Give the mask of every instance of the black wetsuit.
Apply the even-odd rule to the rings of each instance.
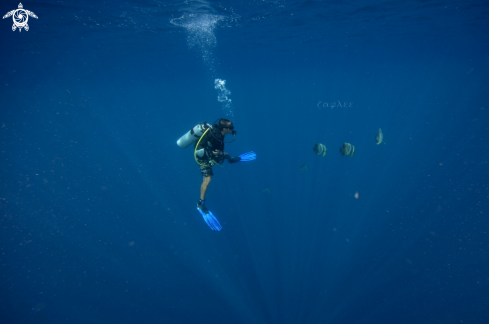
[[[197,156],[197,159],[201,165],[200,166],[201,173],[205,177],[213,175],[212,168],[214,163],[222,164],[226,158],[230,163],[238,162],[241,159],[237,158],[233,158],[228,155],[224,155],[224,137],[218,127],[213,127],[208,131],[200,141],[199,145],[194,150],[199,150],[204,149],[204,153],[202,157]],[[222,153],[218,155],[213,154],[214,151],[219,151]]]

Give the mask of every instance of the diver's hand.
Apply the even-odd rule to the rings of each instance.
[[[227,158],[230,164],[231,163],[235,163],[241,161],[241,157],[237,156],[238,157],[229,157]]]
[[[221,155],[222,153],[222,152],[218,150],[214,150],[216,151],[213,151],[213,154],[217,156],[217,155]]]

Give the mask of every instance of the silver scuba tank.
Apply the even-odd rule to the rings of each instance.
[[[194,143],[200,138],[207,128],[213,128],[209,124],[204,122],[203,124],[198,124],[195,126],[181,137],[181,138],[177,140],[177,145],[182,148],[185,148],[189,146]]]

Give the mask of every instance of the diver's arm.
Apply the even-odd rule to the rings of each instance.
[[[213,159],[216,163],[221,164],[223,163],[226,158],[226,154],[219,150],[215,150],[211,153],[213,154]]]
[[[229,163],[235,163],[240,161],[242,159],[238,156],[239,157],[231,157],[228,153],[224,153],[224,159],[227,159]]]

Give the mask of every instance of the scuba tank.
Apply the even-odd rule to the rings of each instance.
[[[185,134],[179,139],[177,141],[177,145],[182,148],[185,148],[196,142],[204,133],[207,129],[212,128],[212,126],[205,122],[202,124],[198,124],[195,126]]]

